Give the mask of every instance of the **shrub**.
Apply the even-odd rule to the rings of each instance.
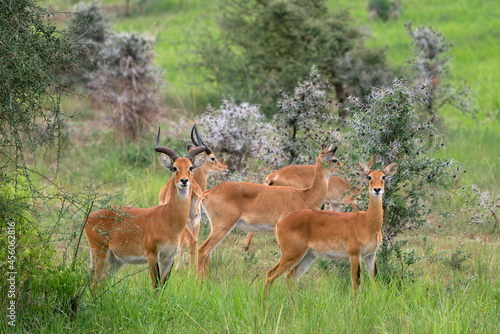
[[[2,162],[0,171],[5,169],[4,162],[8,162],[17,168],[24,168],[27,157],[28,152],[34,153],[35,159],[39,154],[39,148],[53,146],[60,137],[65,116],[59,106],[62,94],[66,92],[67,86],[61,76],[64,70],[72,68],[76,62],[74,46],[67,33],[58,29],[48,20],[50,16],[46,9],[38,7],[35,0],[0,1],[0,78],[1,83],[0,94],[0,158]]]
[[[377,16],[385,22],[391,19],[395,19],[400,14],[401,10],[401,6],[399,1],[386,0],[369,0],[368,9],[371,11],[370,16],[373,20]]]
[[[350,129],[346,141],[351,147],[346,151],[350,162],[365,161],[373,155],[380,169],[391,163],[398,162],[398,171],[386,184],[383,230],[384,240],[383,248],[392,247],[401,260],[401,247],[397,247],[394,241],[403,231],[416,229],[425,224],[426,218],[431,211],[427,202],[433,196],[439,194],[438,189],[449,187],[456,177],[451,167],[452,161],[434,158],[434,153],[443,147],[443,138],[429,118],[420,120],[417,110],[420,105],[427,103],[431,82],[416,88],[410,88],[405,80],[396,79],[390,88],[374,88],[364,104],[356,98],[351,98],[354,105],[346,121]],[[366,200],[367,195],[364,191],[361,196]]]
[[[28,287],[33,276],[42,276],[46,279],[46,271],[52,264],[52,260],[55,250],[50,241],[51,235],[42,231],[37,223],[33,221],[29,212],[30,206],[28,202],[31,195],[28,189],[27,180],[19,175],[16,180],[11,180],[4,175],[0,175],[0,260],[0,274],[5,278],[15,278],[15,293],[9,293],[11,283],[4,278],[1,283],[0,295],[1,305],[7,305],[10,299],[18,302],[21,297],[27,298],[23,293]]]
[[[259,106],[246,103],[237,104],[233,99],[223,99],[221,106],[217,109],[210,106],[205,113],[197,117],[196,122],[198,125],[204,142],[225,161],[231,169],[241,170],[247,163],[250,158],[256,158],[260,156],[262,146],[267,142],[267,138],[273,129],[272,125],[266,122],[264,117],[260,112]]]
[[[90,83],[92,94],[97,100],[109,103],[116,108],[113,118],[114,123],[119,127],[123,136],[130,138],[137,139],[140,128],[151,123],[154,116],[159,112],[159,93],[158,88],[162,82],[161,78],[162,74],[160,70],[152,64],[154,55],[152,51],[152,41],[146,36],[140,36],[133,34],[110,34],[101,50],[103,60],[99,62],[99,74]]]
[[[476,108],[471,98],[471,92],[470,88],[466,86],[460,90],[455,88],[450,85],[443,82],[449,71],[449,60],[448,53],[452,45],[446,39],[440,31],[435,30],[431,27],[421,26],[413,30],[411,22],[406,27],[411,38],[416,58],[413,62],[418,71],[418,76],[425,81],[429,80],[433,83],[428,87],[429,95],[423,109],[430,115],[433,116],[432,121],[434,121],[441,108],[446,105],[450,106],[466,115],[474,117],[477,112]],[[417,82],[418,85],[423,82]]]

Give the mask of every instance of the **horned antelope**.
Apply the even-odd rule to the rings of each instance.
[[[268,175],[264,180],[264,184],[271,186],[289,186],[300,189],[309,187],[312,184],[314,175],[314,165],[288,165]],[[361,190],[359,187],[354,187],[348,179],[335,175],[331,175],[328,180],[328,189],[324,204],[329,204],[332,211],[340,211],[342,206],[352,205],[353,211],[358,211],[359,208],[355,201],[356,197],[360,194]],[[331,160],[332,173],[339,173],[338,168],[343,166],[343,163],[334,156]],[[254,233],[248,233],[244,243],[245,250],[248,251]],[[373,156],[367,165],[371,168],[374,162],[374,157]]]
[[[158,158],[161,166],[169,170],[173,173],[168,191],[170,194],[169,203],[148,208],[120,207],[112,207],[100,210],[89,215],[85,229],[91,252],[91,259],[94,265],[93,275],[96,280],[100,277],[104,278],[104,270],[108,264],[111,273],[117,272],[124,263],[137,264],[148,263],[153,289],[164,284],[172,266],[175,256],[180,249],[183,234],[190,211],[193,177],[194,170],[204,165],[206,157],[205,147],[198,147],[190,151],[184,158],[180,158],[175,152],[166,147],[159,146],[159,129],[155,150],[160,153]]]
[[[200,137],[197,128],[196,123],[191,130],[191,141],[196,147],[189,145],[187,148],[189,153],[197,147],[205,147],[207,158],[204,165],[194,170],[192,186],[193,190],[191,201],[190,215],[187,221],[187,227],[192,233],[192,234],[187,231],[183,242],[179,259],[178,266],[181,265],[183,257],[185,245],[187,242],[189,244],[190,252],[190,267],[193,267],[195,261],[197,248],[197,238],[199,230],[200,215],[196,215],[196,202],[201,196],[203,191],[207,190],[207,180],[208,176],[218,173],[228,171],[227,166],[218,160],[211,149],[210,150]],[[158,200],[160,205],[168,202],[170,197],[169,189],[172,189],[170,183],[175,181],[171,178],[162,188],[159,194]],[[196,238],[192,238],[193,234]]]
[[[393,175],[397,170],[397,163],[387,165],[384,171],[370,171],[370,168],[363,164],[357,164],[357,172],[369,180],[369,203],[367,211],[363,211],[344,213],[330,211],[310,210],[297,210],[284,219],[277,223],[275,232],[281,251],[281,257],[278,263],[267,272],[265,288],[266,293],[274,280],[290,269],[287,278],[293,276],[296,282],[300,279],[317,257],[321,256],[333,259],[350,259],[351,267],[351,275],[353,290],[356,291],[360,273],[360,260],[364,261],[367,266],[370,276],[373,280],[376,273],[375,254],[382,241],[381,229],[383,221],[383,212],[382,199],[384,192],[385,178]]]
[[[297,209],[308,208],[318,208],[323,202],[327,191],[326,172],[325,163],[329,162],[337,148],[330,147],[320,153],[315,165],[314,179],[311,186],[305,189],[298,189],[290,187],[270,187],[258,184],[243,182],[224,182],[203,193],[203,197],[199,202],[203,208],[209,220],[212,229],[210,234],[203,244],[198,248],[198,270],[201,275],[206,276],[208,271],[209,263],[209,258],[212,252],[234,227],[238,228],[246,232],[273,232],[276,223]]]

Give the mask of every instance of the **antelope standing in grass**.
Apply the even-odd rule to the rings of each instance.
[[[191,130],[191,142],[197,147],[205,147],[207,156],[205,163],[200,167],[195,169],[192,183],[193,191],[191,202],[190,214],[188,219],[186,228],[190,230],[185,232],[185,238],[183,242],[179,259],[177,266],[181,265],[184,253],[185,244],[188,243],[190,250],[190,269],[195,263],[197,248],[197,239],[200,225],[199,225],[201,216],[200,214],[196,215],[196,201],[202,196],[202,192],[207,189],[207,180],[208,176],[218,173],[228,171],[227,166],[218,160],[211,149],[208,148],[199,136],[196,123]],[[168,190],[172,188],[170,183],[175,181],[171,178],[162,188],[158,197],[159,204],[165,204],[169,201],[170,195]],[[189,153],[196,148],[190,145],[187,148]],[[192,238],[193,234],[196,238]]]
[[[271,186],[290,186],[299,189],[307,188],[312,184],[314,175],[314,165],[290,165],[282,168],[268,175],[265,179],[264,184]],[[352,211],[358,211],[359,208],[355,201],[356,197],[360,194],[361,190],[359,187],[353,187],[350,180],[344,178],[336,175],[331,175],[328,180],[328,189],[324,204],[329,204],[332,211],[340,211],[342,206],[352,205]],[[335,157],[332,157],[331,162],[332,173],[338,174],[338,168],[344,164]],[[244,244],[245,250],[248,251],[253,234],[248,232]],[[374,162],[374,157],[372,157],[367,166],[371,168]]]
[[[294,212],[277,224],[275,232],[281,251],[281,257],[278,263],[267,272],[265,288],[266,293],[274,280],[289,270],[287,278],[293,278],[298,281],[318,256],[334,259],[350,259],[353,291],[356,291],[360,274],[360,260],[364,261],[368,269],[369,275],[373,279],[376,274],[375,254],[382,241],[381,229],[383,221],[383,212],[382,199],[384,192],[385,178],[393,175],[397,170],[397,164],[393,163],[387,166],[383,171],[370,171],[370,168],[363,164],[357,164],[357,172],[369,180],[369,205],[367,211],[363,211],[344,213],[330,211],[310,210],[299,210]]]
[[[209,258],[212,252],[229,233],[235,227],[247,232],[273,232],[277,222],[285,218],[292,212],[298,209],[309,208],[318,208],[324,201],[327,190],[327,174],[330,170],[325,168],[325,164],[330,162],[337,148],[330,147],[320,153],[315,165],[314,179],[311,186],[305,189],[298,189],[290,187],[270,187],[258,184],[243,182],[224,182],[203,193],[203,197],[199,202],[202,206],[210,222],[212,230],[209,236],[198,250],[198,272],[203,276],[207,275],[209,264]]]
[[[105,270],[108,264],[111,273],[117,272],[124,263],[139,264],[148,263],[153,289],[164,284],[172,266],[175,257],[180,249],[183,235],[189,215],[191,203],[193,175],[194,170],[205,163],[206,155],[204,146],[193,149],[184,158],[180,158],[175,152],[168,148],[158,146],[159,142],[160,130],[158,134],[155,150],[160,153],[159,160],[161,166],[168,169],[173,173],[169,187],[170,198],[167,204],[147,208],[121,207],[113,207],[100,210],[89,215],[85,230],[90,247],[94,279],[104,278]]]

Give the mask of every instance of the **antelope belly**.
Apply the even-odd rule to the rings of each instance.
[[[122,256],[122,257],[114,255],[121,261],[128,264],[141,264],[148,263],[147,257],[145,256]]]
[[[349,259],[349,255],[343,252],[335,251],[328,251],[324,252],[318,253],[319,256],[331,259],[341,260],[342,259]]]
[[[267,224],[248,224],[243,220],[239,220],[235,225],[235,227],[247,233],[251,233],[264,232],[273,233],[274,231],[274,227]]]

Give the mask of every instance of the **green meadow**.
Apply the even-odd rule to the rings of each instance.
[[[212,254],[211,273],[207,281],[197,277],[194,270],[188,270],[188,259],[184,258],[183,267],[173,271],[166,287],[156,294],[152,289],[146,266],[126,266],[96,294],[87,289],[79,301],[78,313],[74,317],[57,305],[19,313],[16,331],[31,333],[370,333],[500,333],[500,229],[492,216],[489,224],[472,224],[466,209],[477,202],[464,199],[461,188],[474,184],[494,198],[500,191],[500,48],[500,5],[499,1],[447,0],[401,0],[402,14],[394,21],[370,20],[366,1],[331,1],[329,9],[348,8],[353,16],[370,33],[369,46],[384,48],[394,66],[403,66],[411,56],[411,42],[404,25],[411,21],[414,26],[429,25],[442,31],[447,40],[453,43],[450,72],[444,83],[460,88],[467,84],[474,91],[473,98],[479,110],[476,120],[466,117],[449,108],[442,112],[441,126],[447,137],[446,149],[439,153],[461,163],[467,172],[460,175],[453,189],[432,203],[434,209],[458,212],[452,217],[432,216],[423,228],[405,233],[402,237],[409,240],[404,249],[413,253],[416,261],[412,266],[402,265],[409,273],[405,279],[380,273],[376,282],[371,282],[363,264],[360,290],[354,295],[351,287],[349,263],[321,260],[315,262],[296,287],[288,288],[283,277],[277,280],[266,299],[263,292],[266,273],[280,258],[279,248],[273,235],[256,235],[248,253],[243,250],[244,233],[234,230]],[[84,96],[68,97],[63,101],[62,108],[74,117],[68,121],[59,167],[52,151],[39,165],[41,171],[54,176],[57,168],[56,184],[64,190],[80,191],[90,184],[97,185],[97,194],[116,194],[109,204],[115,205],[149,207],[157,204],[158,192],[171,175],[159,165],[153,148],[156,126],[162,126],[162,144],[183,153],[194,117],[204,111],[208,104],[217,105],[220,100],[216,87],[187,65],[197,33],[209,30],[217,35],[217,1],[147,0],[130,0],[131,16],[124,16],[126,0],[102,0],[103,7],[114,16],[114,29],[123,32],[149,33],[155,40],[155,63],[165,71],[164,110],[158,117],[158,124],[143,132],[136,142],[119,141],[111,123],[106,120],[110,110],[96,110]],[[83,223],[83,215],[78,213],[61,222],[61,238],[55,245],[62,252]],[[55,10],[70,11],[78,1],[46,0]],[[83,240],[79,260],[90,268],[87,241]],[[47,209],[42,227],[52,228],[53,214]],[[210,226],[202,223],[199,244],[209,235]],[[7,330],[3,320],[0,329]]]

